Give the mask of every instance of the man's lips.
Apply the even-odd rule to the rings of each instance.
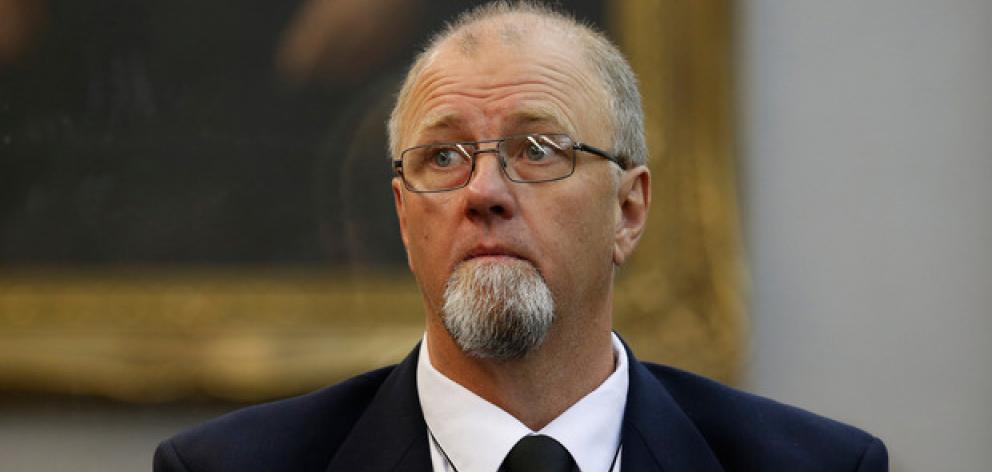
[[[504,257],[527,260],[517,252],[510,249],[496,246],[491,247],[478,247],[473,249],[466,254],[464,260],[468,260],[487,257]]]

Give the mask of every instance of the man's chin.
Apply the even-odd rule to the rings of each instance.
[[[445,327],[454,340],[465,353],[474,357],[504,360],[519,358],[536,349],[543,341],[554,319],[554,303],[551,293],[536,267],[530,261],[510,256],[475,257],[459,264],[449,278],[444,297],[444,307],[442,317]]]

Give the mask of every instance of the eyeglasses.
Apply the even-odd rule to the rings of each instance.
[[[623,167],[616,157],[600,149],[574,141],[570,136],[563,134],[526,134],[474,142],[433,143],[409,148],[402,152],[400,159],[393,161],[394,170],[402,179],[406,188],[412,192],[425,193],[449,191],[465,187],[470,180],[475,168],[477,155],[485,153],[497,154],[503,174],[511,181],[519,183],[539,183],[565,179],[574,173],[576,159],[575,151],[584,151],[606,159]],[[496,147],[483,149],[479,145],[495,143]]]

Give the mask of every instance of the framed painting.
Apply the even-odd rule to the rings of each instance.
[[[407,9],[404,14],[364,15],[313,0],[274,3],[257,0],[233,13],[218,1],[199,2],[195,10],[179,1],[99,2],[0,0],[15,27],[0,35],[0,390],[100,396],[139,403],[198,398],[255,401],[303,392],[402,358],[422,335],[423,316],[418,288],[407,270],[392,203],[383,123],[412,52],[442,20],[465,7],[465,2],[445,2],[428,16],[419,1],[384,1],[378,8]],[[646,110],[654,189],[649,229],[636,256],[617,274],[616,329],[643,357],[690,369],[732,383],[739,378],[745,343],[744,283],[736,197],[733,128],[732,3],[728,1],[638,1],[624,2],[581,1],[571,5],[579,16],[612,32],[639,75]],[[347,23],[350,38],[331,26]]]

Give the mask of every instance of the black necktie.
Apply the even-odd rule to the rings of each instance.
[[[578,469],[570,453],[557,441],[549,436],[541,435],[533,435],[522,438],[510,451],[500,467],[498,472],[570,472]]]

